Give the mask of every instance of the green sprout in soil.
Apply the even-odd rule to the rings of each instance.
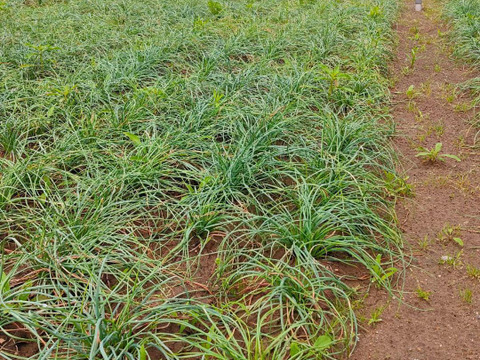
[[[431,292],[432,291],[427,291],[423,290],[419,285],[416,290],[416,293],[419,298],[428,302],[430,298]]]
[[[473,293],[471,289],[467,288],[460,290],[460,296],[462,300],[463,301],[468,304],[471,304],[473,300]]]
[[[438,161],[444,162],[445,158],[449,158],[453,159],[457,161],[461,161],[459,157],[455,155],[450,154],[442,153],[441,152],[443,145],[442,143],[436,143],[436,145],[430,149],[423,147],[418,147],[417,150],[419,151],[415,156],[420,158],[424,160],[425,161],[434,163]]]
[[[477,267],[471,264],[466,264],[466,270],[469,277],[476,279],[480,279],[480,267]]]
[[[382,321],[381,316],[386,307],[385,304],[384,306],[380,306],[376,308],[372,311],[371,315],[368,321],[368,325],[372,325],[372,326]]]

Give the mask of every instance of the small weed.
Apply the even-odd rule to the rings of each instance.
[[[407,110],[410,112],[414,113],[418,113],[420,111],[417,106],[416,102],[412,100],[410,100],[407,105]]]
[[[76,90],[77,86],[75,85],[65,85],[62,87],[58,87],[50,89],[52,90],[46,95],[51,96],[56,96],[60,97],[60,102],[67,102],[68,100],[71,96]]]
[[[429,235],[425,235],[423,239],[418,240],[418,245],[421,250],[426,250],[431,243],[431,241],[428,236]]]
[[[467,264],[466,267],[467,274],[472,278],[480,280],[480,268],[475,266],[471,264]]]
[[[217,1],[209,0],[207,4],[209,10],[212,15],[216,16],[220,14],[224,9],[223,5]]]
[[[336,88],[338,88],[339,84],[339,80],[343,78],[348,78],[348,74],[342,72],[339,66],[335,66],[334,69],[324,65],[320,65],[323,72],[324,73],[323,78],[327,80],[329,84],[328,95],[331,96]]]
[[[462,239],[460,237],[459,238],[461,229],[460,226],[453,226],[449,224],[446,224],[438,234],[437,239],[445,243],[448,242],[452,241],[459,245],[463,247],[464,244]]]
[[[421,288],[419,284],[416,290],[416,293],[419,298],[424,300],[428,302],[430,298],[431,292],[432,291],[426,291]]]
[[[417,58],[417,54],[419,50],[418,46],[414,46],[411,50],[410,54],[408,58],[409,64],[409,68],[412,69],[416,66],[415,65]]]
[[[466,112],[470,111],[473,107],[473,104],[470,102],[465,102],[458,104],[454,106],[454,111],[459,112]]]
[[[463,301],[468,304],[471,304],[473,300],[473,293],[471,289],[467,288],[466,288],[462,290],[461,289],[459,293],[462,300]]]
[[[392,196],[397,196],[410,197],[414,195],[413,185],[409,184],[408,181],[409,177],[399,177],[393,173],[385,171],[385,182],[387,193]]]
[[[433,148],[429,149],[422,147],[417,148],[417,151],[420,151],[414,156],[421,158],[425,161],[434,163],[438,161],[444,162],[445,158],[449,158],[453,159],[457,161],[462,161],[456,155],[441,153],[442,148],[443,144],[441,143],[437,143]]]
[[[437,137],[439,137],[443,136],[445,129],[444,124],[441,122],[439,122],[431,126],[432,129],[435,133]]]
[[[412,73],[412,69],[408,66],[406,66],[402,68],[402,73],[405,77],[406,76]]]
[[[421,91],[428,97],[430,97],[432,92],[431,85],[432,84],[428,81],[421,84]]]
[[[411,33],[412,35],[413,36],[419,34],[419,29],[417,25],[415,25],[409,28],[410,35]]]
[[[397,272],[399,270],[395,267],[390,267],[386,269],[383,269],[382,264],[382,258],[381,254],[378,254],[375,259],[375,263],[372,266],[372,270],[374,274],[374,279],[373,277],[372,282],[375,282],[380,285],[381,284],[385,282]]]
[[[44,69],[47,61],[46,59],[46,55],[55,51],[59,50],[59,47],[54,46],[50,45],[36,45],[27,43],[26,46],[32,50],[31,52],[27,54],[28,58],[38,62],[41,68]]]
[[[209,21],[202,18],[195,18],[193,22],[193,29],[197,31],[203,29],[205,27],[208,22]]]
[[[462,265],[462,263],[460,259],[463,254],[463,249],[458,252],[453,256],[451,255],[446,255],[442,256],[439,263],[443,265],[446,265],[451,267],[455,269]]]
[[[415,85],[410,85],[408,89],[406,90],[406,94],[407,98],[411,100],[418,96],[418,92],[415,89]]]
[[[423,122],[424,120],[423,115],[423,111],[422,113],[419,109],[419,111],[416,115],[415,113],[415,121],[418,122]]]
[[[442,87],[442,92],[443,90],[444,97],[447,103],[453,103],[457,97],[457,89],[454,85],[450,84],[444,84]]]
[[[381,322],[382,320],[380,317],[385,309],[386,308],[385,304],[384,306],[380,306],[374,309],[372,313],[371,314],[370,318],[368,321],[368,325],[374,325],[377,323]]]
[[[435,63],[434,70],[434,71],[438,73],[441,72],[442,69],[440,65],[437,63],[436,65]]]
[[[382,13],[382,11],[380,7],[378,6],[372,6],[370,9],[369,16],[373,18],[375,18],[379,17]]]
[[[221,93],[214,89],[212,97],[214,107],[217,109],[219,109],[222,103],[223,97],[224,99],[224,94]]]

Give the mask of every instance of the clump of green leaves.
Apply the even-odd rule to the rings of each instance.
[[[430,244],[431,242],[428,235],[425,235],[423,238],[418,240],[418,244],[420,249],[422,250],[426,250]]]
[[[435,146],[429,149],[424,147],[418,147],[416,151],[420,151],[414,156],[421,158],[425,161],[431,162],[433,163],[439,161],[444,162],[446,158],[450,158],[455,160],[457,161],[461,161],[461,160],[458,156],[450,154],[442,153],[441,153],[443,145],[442,143],[436,143]]]
[[[480,280],[480,267],[477,267],[471,264],[467,264],[466,267],[467,274],[472,278]]]
[[[320,66],[322,70],[323,74],[323,78],[327,80],[328,82],[328,95],[331,96],[336,88],[338,88],[338,87],[340,83],[340,79],[346,79],[348,78],[348,74],[341,71],[341,70],[340,66],[336,66],[332,68],[322,64]]]
[[[467,288],[466,288],[462,290],[461,289],[459,293],[461,298],[465,303],[470,304],[472,303],[473,299],[473,293],[471,289]]]
[[[375,259],[375,261],[372,267],[373,274],[374,276],[372,280],[372,281],[378,283],[376,284],[381,284],[387,281],[398,272],[398,268],[392,266],[385,269],[383,268],[382,263],[382,255],[378,254]]]
[[[52,59],[47,59],[47,55],[59,50],[59,47],[48,44],[33,44],[27,43],[26,46],[32,50],[27,54],[28,58],[38,63],[43,70],[47,62],[48,61],[52,62]]]
[[[369,12],[369,16],[374,18],[379,17],[382,13],[382,9],[378,6],[374,6],[372,7],[371,7]]]
[[[299,359],[303,357],[321,358],[322,356],[327,354],[328,349],[334,345],[335,341],[328,335],[321,335],[313,342],[313,346],[307,345],[306,343],[298,341],[293,341],[290,346],[290,355],[292,359]]]
[[[385,305],[377,307],[373,310],[370,317],[368,321],[368,325],[374,325],[382,321],[381,316],[386,307],[386,305]]]
[[[463,254],[463,250],[459,250],[456,254],[452,255],[445,255],[440,258],[440,264],[445,265],[447,265],[455,269],[462,265],[461,257]]]
[[[220,14],[224,9],[223,5],[219,2],[213,0],[209,0],[207,4],[209,10],[211,14],[216,16]]]
[[[464,244],[462,239],[460,237],[460,230],[461,230],[460,226],[453,226],[449,224],[446,224],[438,234],[437,236],[438,240],[439,240],[445,243],[446,242],[452,241],[459,245],[459,246],[463,247]]]
[[[417,55],[419,50],[418,46],[414,46],[411,50],[408,58],[409,64],[409,68],[412,69],[416,66],[415,65],[417,59]]]
[[[406,94],[407,98],[411,100],[415,98],[418,94],[418,93],[415,88],[415,85],[410,85],[406,91]]]
[[[388,195],[397,196],[410,197],[414,195],[414,190],[413,185],[408,183],[409,176],[403,177],[397,176],[396,174],[391,172],[385,171],[385,184]]]
[[[416,290],[416,293],[419,298],[426,301],[429,301],[431,293],[431,291],[427,291],[423,290],[419,285]]]

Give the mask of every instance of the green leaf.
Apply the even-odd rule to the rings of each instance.
[[[47,112],[47,116],[48,118],[52,116],[55,110],[55,105],[52,105]]]
[[[2,293],[6,293],[6,292],[10,291],[10,285],[8,281],[8,277],[6,273],[2,271],[1,277],[0,280],[0,289]]]
[[[124,132],[124,136],[125,134],[136,146],[141,145],[141,142],[140,137],[134,134],[128,132]]]
[[[464,245],[464,243],[462,239],[457,237],[454,237],[453,240],[459,245],[463,247]]]
[[[461,159],[455,155],[447,154],[442,154],[443,157],[445,157],[453,159],[459,162],[461,161]]]
[[[441,143],[436,143],[435,148],[435,150],[437,153],[440,152],[443,146],[443,144]]]
[[[385,270],[385,274],[380,278],[383,280],[384,280],[390,277],[395,274],[398,270],[397,268],[393,267],[392,267]]]
[[[333,342],[332,338],[328,335],[322,335],[317,338],[314,344],[314,346],[315,350],[320,351],[326,350],[327,349],[333,344]]]
[[[32,280],[28,280],[23,284],[21,289],[22,289],[23,292],[19,295],[18,296],[18,300],[21,301],[27,301],[29,297],[30,293],[29,289],[32,287],[33,283],[33,281]]]
[[[290,356],[292,357],[296,355],[301,352],[301,350],[300,346],[298,342],[295,341],[291,343],[290,348]]]
[[[140,347],[139,352],[139,360],[146,360],[147,358],[147,353],[144,345],[143,343]]]
[[[421,153],[417,153],[415,156],[415,157],[419,157],[426,156],[430,154],[429,152],[419,152]]]

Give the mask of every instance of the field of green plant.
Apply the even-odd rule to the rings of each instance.
[[[459,58],[469,60],[475,67],[480,69],[480,0],[448,0],[445,6],[445,15],[452,25],[451,36],[455,55]],[[462,88],[470,91],[474,97],[472,104],[474,106],[480,106],[480,77],[476,77],[464,84]],[[480,127],[480,118],[477,113],[474,122],[475,127]]]
[[[393,130],[386,106],[388,98],[387,63],[392,54],[392,25],[397,9],[396,0],[141,0],[15,0],[0,2],[0,237],[2,252],[0,267],[0,350],[5,359],[287,359],[337,358],[354,349],[357,323],[351,302],[356,292],[344,280],[353,263],[369,273],[373,283],[390,291],[401,244],[392,205],[403,183],[394,173],[394,154],[387,141]]]
[[[479,66],[480,66],[480,0],[449,0],[446,5],[446,14],[453,24],[452,30],[451,34],[454,40],[455,50],[457,55],[465,59],[469,59]]]

